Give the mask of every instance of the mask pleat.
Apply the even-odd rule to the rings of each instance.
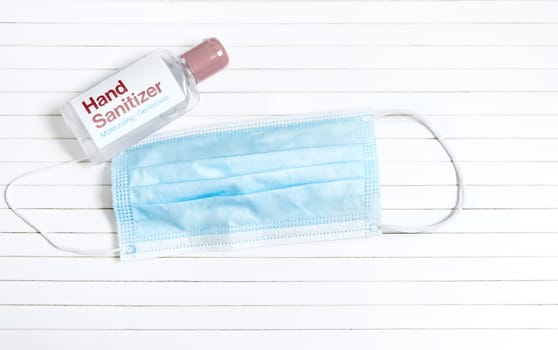
[[[133,207],[133,214],[138,223],[138,234],[148,234],[152,232],[168,233],[172,237],[178,232],[192,234],[217,234],[225,232],[233,232],[241,228],[259,229],[272,228],[284,225],[308,225],[319,221],[350,219],[356,220],[365,216],[363,198],[364,188],[362,179],[334,181],[290,187],[243,195],[222,196],[199,199],[194,201],[171,203],[159,205],[138,205]]]
[[[205,159],[130,169],[129,174],[131,183],[137,183],[143,186],[148,185],[205,179],[212,179],[266,172],[289,169],[349,162],[363,162],[362,144],[348,145],[300,149],[289,151],[272,152]]]
[[[234,176],[158,184],[159,185],[136,186],[130,188],[130,197],[132,202],[138,204],[154,204],[170,202],[189,201],[209,197],[239,195],[293,186],[299,186],[328,181],[350,179],[360,179],[364,177],[365,170],[361,162],[351,161],[331,164],[300,167],[296,168]]]
[[[361,142],[354,133],[362,124],[360,120],[344,121],[337,119],[325,119],[281,125],[265,128],[249,128],[211,133],[187,135],[181,137],[164,140],[154,143],[148,143],[134,147],[134,152],[129,152],[128,161],[136,167],[148,166],[204,159],[271,152],[275,152],[283,150],[294,150],[305,148],[319,147]],[[169,148],[176,151],[169,153]],[[164,158],[159,155],[165,153]]]

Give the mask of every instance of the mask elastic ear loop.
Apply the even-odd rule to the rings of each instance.
[[[436,130],[432,125],[432,124],[415,113],[407,111],[401,111],[395,110],[378,113],[380,114],[375,117],[378,119],[390,117],[406,117],[414,120],[429,130],[441,145],[451,161],[455,171],[457,186],[457,195],[455,204],[451,212],[446,217],[435,223],[429,225],[416,227],[410,227],[395,225],[382,225],[378,227],[385,233],[413,233],[428,232],[439,228],[452,220],[463,210],[464,200],[464,191],[465,185],[460,167],[453,153],[442,136]]]
[[[53,247],[59,250],[80,255],[93,256],[112,254],[120,251],[120,249],[104,250],[88,250],[62,246],[54,241],[50,236],[50,233],[40,228],[38,224],[34,223],[27,217],[12,203],[10,198],[11,194],[12,185],[15,185],[19,181],[33,174],[41,173],[49,169],[57,168],[87,160],[89,158],[83,158],[81,159],[61,162],[25,172],[13,178],[7,185],[4,191],[4,198],[7,205],[10,210],[23,221],[35,230],[39,234]]]

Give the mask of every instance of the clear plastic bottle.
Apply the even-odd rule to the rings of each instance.
[[[154,50],[62,105],[61,110],[63,116],[92,162],[99,162],[109,160],[115,155],[154,132],[195,107],[199,99],[199,93],[195,85],[228,65],[228,56],[222,44],[216,38],[210,38],[178,57],[165,50]]]

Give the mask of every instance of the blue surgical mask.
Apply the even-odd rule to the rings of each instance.
[[[123,260],[171,255],[192,252],[346,238],[367,237],[383,232],[420,232],[433,230],[452,219],[463,208],[464,182],[454,156],[443,139],[426,120],[410,112],[389,112],[373,115],[367,111],[286,117],[264,121],[189,131],[167,136],[155,136],[133,146],[112,160],[112,194],[120,248],[107,251],[62,246],[49,237],[48,231],[40,227],[12,204],[10,193],[12,185],[29,175],[82,160],[52,165],[27,172],[12,179],[5,189],[5,201],[10,209],[33,228],[53,247],[64,251],[86,255],[112,254],[118,251]],[[442,145],[456,169],[457,199],[453,210],[448,216],[433,224],[421,227],[394,226],[381,223],[378,163],[374,132],[374,121],[388,117],[409,117],[426,127]]]
[[[112,185],[113,205],[117,224],[121,258],[125,260],[201,251],[346,238],[367,237],[382,232],[380,221],[380,200],[377,151],[374,134],[374,117],[368,112],[351,112],[280,118],[273,120],[184,132],[168,136],[155,136],[128,149],[112,160]],[[398,226],[384,229],[402,230]]]

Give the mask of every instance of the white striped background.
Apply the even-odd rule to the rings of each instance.
[[[0,201],[0,349],[190,348],[195,349],[372,349],[557,349],[558,337],[558,1],[494,1],[246,2],[224,1],[0,2],[0,191],[16,174],[50,163],[79,157],[81,150],[59,115],[58,104],[151,49],[164,46],[178,54],[208,36],[219,37],[227,48],[232,62],[227,70],[200,85],[202,102],[194,111],[163,130],[305,112],[363,108],[416,110],[430,120],[447,138],[461,162],[468,185],[466,209],[456,221],[436,232],[410,235],[386,235],[369,239],[264,248],[121,263],[116,258],[72,256],[52,249]],[[387,119],[377,124],[384,223],[424,224],[443,216],[453,205],[456,184],[450,163],[432,136],[412,122]],[[94,167],[75,165],[31,178],[17,188],[17,204],[65,244],[94,248],[111,248],[117,241],[111,207],[109,165]]]

